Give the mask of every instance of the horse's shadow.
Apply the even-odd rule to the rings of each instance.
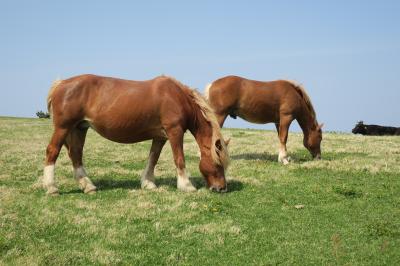
[[[258,160],[275,162],[279,159],[278,158],[277,154],[263,153],[242,153],[240,154],[235,154],[230,156],[231,159],[234,160]]]
[[[139,179],[116,179],[100,178],[102,179],[93,180],[94,185],[97,187],[97,191],[104,191],[118,189],[124,189],[131,190],[136,189],[141,189],[141,183]],[[164,186],[168,187],[176,191],[177,181],[176,177],[168,177],[166,178],[156,178],[155,182],[157,187]],[[242,182],[235,180],[228,180],[228,193],[231,192],[243,190],[243,186]],[[205,187],[206,185],[203,177],[189,177],[193,185],[198,189]],[[82,193],[82,191],[78,189],[75,189],[61,194],[69,194]]]
[[[278,162],[278,154],[274,154],[266,152],[264,153],[260,152],[262,153],[245,153],[233,155],[231,155],[231,159],[238,160],[257,160],[271,162]],[[288,153],[288,155],[291,161],[301,163],[312,160],[311,156],[305,152],[301,151],[301,152]]]
[[[273,162],[278,162],[278,154],[264,153],[248,153],[236,154],[229,156],[234,160],[259,160]],[[322,152],[322,160],[328,161],[332,161],[345,158],[356,157],[361,157],[366,155],[364,153],[354,152]],[[308,162],[313,160],[311,156],[307,150],[298,150],[293,152],[289,152],[288,155],[293,162],[300,163]]]
[[[170,178],[164,178],[156,179],[156,185],[159,186],[167,186],[176,189],[176,185],[177,181],[176,178],[172,177]],[[243,189],[243,185],[242,182],[235,180],[227,180],[228,192],[227,190],[228,194],[230,192],[239,191]],[[206,187],[206,183],[203,177],[200,177],[196,176],[194,177],[190,177],[190,179],[193,185],[198,189]]]

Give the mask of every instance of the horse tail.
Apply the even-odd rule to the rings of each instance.
[[[312,103],[310,98],[305,89],[301,84],[295,81],[287,80],[286,81],[288,82],[294,87],[299,94],[301,96],[310,112],[311,116],[316,120],[316,115],[315,110]]]
[[[62,80],[60,79],[58,79],[53,82],[48,94],[47,99],[47,108],[50,115],[52,115],[52,96],[56,88],[61,84]]]
[[[204,95],[206,100],[209,101],[210,88],[211,88],[213,84],[211,83],[209,83],[205,88]]]

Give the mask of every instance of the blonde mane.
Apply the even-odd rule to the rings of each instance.
[[[52,115],[52,108],[51,104],[52,100],[52,95],[57,87],[59,86],[62,81],[61,79],[58,79],[53,82],[51,87],[48,93],[47,100],[47,108],[50,115]]]
[[[209,91],[212,85],[212,83],[208,84],[205,88],[204,95],[206,100],[209,101]]]
[[[221,166],[225,169],[227,169],[229,162],[229,154],[224,140],[221,133],[221,129],[218,123],[217,119],[213,110],[207,102],[205,98],[196,90],[192,89],[173,78],[169,77],[177,84],[182,88],[185,88],[184,92],[187,92],[196,105],[199,107],[202,114],[206,121],[210,123],[212,130],[212,137],[210,149],[212,158],[215,163]],[[216,148],[216,143],[219,139],[220,143],[220,150]]]
[[[312,104],[311,100],[304,87],[303,85],[295,81],[289,80],[284,80],[286,81],[293,85],[294,87],[299,93],[302,97],[306,105],[310,112],[310,114],[315,124],[318,124],[316,119],[316,115],[315,110]]]

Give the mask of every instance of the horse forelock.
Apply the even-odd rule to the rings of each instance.
[[[316,117],[316,113],[310,98],[306,90],[302,84],[296,81],[290,80],[284,80],[286,81],[293,85],[293,87],[297,90],[301,92],[302,93],[300,93],[309,111],[315,125],[319,125],[318,124]]]
[[[202,115],[211,126],[212,130],[212,138],[210,147],[212,160],[217,164],[221,166],[225,169],[228,167],[229,161],[229,154],[224,140],[221,133],[221,130],[214,112],[210,105],[208,104],[206,99],[196,90],[192,89],[173,78],[170,78],[177,83],[180,87],[185,89],[184,92],[189,94],[190,98],[194,101],[195,105],[199,108]],[[220,149],[219,151],[215,143],[219,140],[220,142]]]

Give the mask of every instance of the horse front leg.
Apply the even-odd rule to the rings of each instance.
[[[288,130],[293,119],[290,117],[281,117],[279,125],[279,129],[278,131],[280,143],[280,147],[279,151],[278,160],[279,162],[284,164],[285,165],[289,164],[290,159],[287,154],[287,150],[286,146],[288,135]]]
[[[170,142],[174,158],[174,160],[177,170],[177,188],[182,191],[187,192],[193,192],[197,190],[192,184],[186,171],[185,166],[185,162],[183,150],[183,139],[184,131],[178,127],[174,127],[166,130],[167,135]]]
[[[160,154],[164,145],[165,145],[166,141],[165,139],[153,139],[151,148],[150,150],[148,162],[146,167],[142,174],[141,179],[141,185],[142,189],[154,189],[158,187],[155,185],[154,172],[155,165],[157,164]]]

